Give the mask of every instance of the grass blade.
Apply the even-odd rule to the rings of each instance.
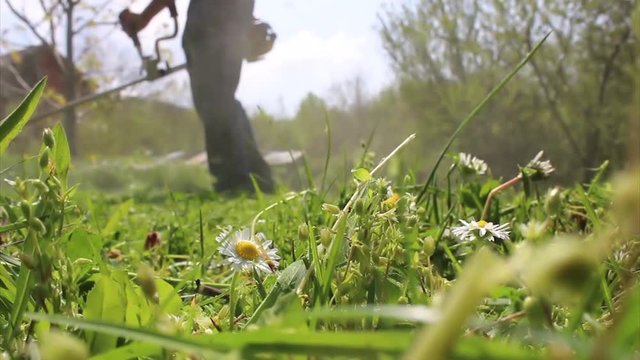
[[[420,203],[424,198],[429,186],[433,180],[436,172],[442,160],[452,144],[462,130],[467,127],[471,120],[475,118],[495,96],[519,71],[532,57],[539,49],[552,32],[548,32],[537,44],[505,78],[481,101],[461,123],[452,135],[441,152],[429,176],[417,198],[416,203]]]
[[[10,342],[14,339],[22,321],[23,315],[29,303],[31,291],[35,283],[33,272],[26,266],[22,264],[16,285],[16,295],[13,303],[13,307],[9,319],[9,325],[4,340],[6,348],[9,348]],[[23,251],[26,254],[33,255],[36,245],[37,239],[32,231],[30,231],[27,236],[24,246]]]
[[[344,333],[301,331],[293,333],[287,330],[279,329],[264,329],[255,331],[238,333],[220,333],[213,336],[170,335],[142,328],[134,328],[106,322],[39,313],[27,313],[30,319],[75,327],[83,330],[123,337],[128,339],[156,344],[168,349],[205,354],[210,354],[214,352],[227,352],[235,350],[241,350],[245,353],[267,352],[272,353],[294,353],[334,355],[364,355],[380,352],[399,354],[405,350],[411,340],[411,333],[402,331],[356,332]]]
[[[22,129],[29,120],[35,111],[40,99],[46,85],[46,76],[36,84],[36,85],[22,102],[13,112],[0,122],[0,155],[4,153],[10,142],[20,133]]]

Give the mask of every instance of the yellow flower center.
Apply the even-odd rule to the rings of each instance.
[[[487,224],[488,223],[484,220],[481,220],[477,222],[477,224],[480,228],[484,228]]]
[[[387,206],[392,207],[396,205],[396,203],[400,200],[401,196],[397,193],[393,193],[393,195],[392,195],[383,202],[387,205]]]
[[[235,248],[236,254],[245,260],[253,261],[260,256],[260,251],[257,245],[253,242],[246,240],[240,240],[236,242]]]

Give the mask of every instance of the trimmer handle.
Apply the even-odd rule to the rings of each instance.
[[[176,2],[171,1],[168,6],[167,6],[170,12],[172,18],[176,18],[178,15],[177,9],[175,3]]]

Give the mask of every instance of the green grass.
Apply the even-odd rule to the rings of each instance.
[[[391,182],[382,175],[388,161],[411,150],[412,135],[370,169],[355,168],[350,179],[334,185],[340,194],[328,193],[324,175],[308,176],[309,188],[302,191],[230,198],[209,192],[209,179],[204,169],[172,164],[137,166],[131,161],[72,166],[64,132],[59,125],[46,135],[41,151],[18,167],[3,163],[5,178],[0,201],[0,345],[8,357],[56,359],[184,358],[301,359],[317,358],[440,359],[632,359],[640,356],[640,307],[639,264],[640,173],[630,171],[615,178],[603,177],[605,165],[591,183],[554,189],[553,173],[545,173],[541,161],[520,168],[514,164],[512,180],[494,179],[489,172],[473,171],[455,155],[446,175],[434,169],[425,184],[409,174],[400,181]],[[228,264],[219,249],[242,228],[271,240],[280,258],[264,256],[270,246],[231,247],[247,259],[270,266],[272,271],[238,271]],[[507,236],[501,227],[491,240],[476,227],[468,241],[454,231],[462,220],[484,228],[506,224],[511,231]],[[445,164],[454,133],[435,166]],[[474,114],[507,82],[503,82],[477,109]],[[231,235],[218,238],[230,225]],[[18,178],[16,169],[29,169]],[[28,119],[15,119],[14,123],[23,125]],[[4,131],[13,134],[13,124]]]
[[[595,356],[606,342],[609,356],[632,358],[638,354],[638,323],[627,320],[639,314],[632,299],[638,296],[637,273],[638,236],[616,224],[629,222],[611,215],[612,186],[606,182],[568,188],[554,194],[538,193],[535,181],[527,195],[519,185],[499,195],[490,212],[493,223],[508,223],[513,231],[508,241],[460,241],[449,232],[459,219],[479,219],[488,187],[497,182],[489,176],[451,174],[451,190],[435,189],[428,209],[415,203],[420,186],[410,178],[398,185],[360,169],[344,190],[352,198],[323,196],[311,188],[299,193],[269,195],[260,201],[254,197],[223,198],[211,192],[190,193],[172,192],[151,177],[135,191],[110,193],[93,189],[82,190],[55,188],[52,173],[43,172],[39,179],[49,187],[45,193],[29,182],[23,193],[6,196],[2,202],[9,219],[2,232],[5,245],[26,238],[28,242],[2,247],[3,255],[23,262],[20,267],[0,262],[0,304],[3,315],[11,312],[15,331],[3,333],[3,347],[18,357],[25,339],[44,340],[54,323],[97,358],[167,357],[171,354],[201,354],[212,357],[235,352],[242,358],[278,358],[285,355],[303,357],[313,354],[321,358],[405,358],[518,359],[544,358],[552,351],[572,351],[578,359]],[[252,228],[272,239],[282,258],[277,272],[262,275],[235,273],[224,263],[215,238],[225,226]],[[546,228],[537,238],[525,239],[518,226],[533,220],[546,222]],[[144,263],[152,269],[157,301],[146,291],[139,270]],[[195,279],[222,290],[221,296],[212,297],[196,292]],[[27,220],[36,216],[46,228],[46,233],[32,225],[14,231],[11,225]],[[158,232],[161,245],[145,250],[145,240],[151,232]],[[540,309],[524,307],[525,297],[538,300]],[[41,203],[65,204],[66,213]],[[324,203],[342,205],[336,214]],[[552,257],[560,248],[566,256]],[[25,214],[25,200],[33,207]],[[18,275],[27,271],[32,281]],[[567,233],[577,238],[567,243]],[[397,196],[388,196],[389,186]]]

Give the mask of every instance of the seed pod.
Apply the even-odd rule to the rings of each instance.
[[[322,206],[323,211],[325,211],[331,214],[335,215],[339,214],[341,210],[340,209],[338,206],[332,204],[326,203],[325,202]]]
[[[46,147],[50,149],[52,149],[55,145],[55,138],[51,129],[47,128],[43,130],[43,141]]]
[[[364,200],[360,199],[356,201],[355,206],[355,213],[359,215],[364,215],[366,208],[365,210],[365,205]]]
[[[46,228],[44,224],[41,220],[36,217],[29,219],[29,224],[31,229],[35,231],[43,234],[46,233]]]
[[[19,194],[24,194],[26,191],[26,185],[24,181],[19,177],[18,178],[17,176],[13,182],[9,182],[10,185],[14,186],[14,187]]]
[[[562,199],[560,190],[557,186],[549,191],[545,199],[544,206],[547,213],[551,216],[555,216],[560,215],[561,211],[562,203]]]
[[[153,270],[150,266],[146,264],[142,264],[138,269],[136,281],[143,291],[148,300],[154,303],[158,303],[159,299],[155,282],[155,276]]]
[[[37,262],[32,255],[25,253],[19,253],[18,257],[23,265],[29,269],[32,270],[36,269],[37,265]]]
[[[298,238],[303,241],[306,241],[309,237],[309,228],[307,224],[306,223],[302,223],[304,224],[299,225],[298,230]]]
[[[62,189],[62,184],[60,180],[55,175],[49,177],[50,182],[49,186],[54,190],[58,190]]]
[[[529,296],[524,299],[523,305],[523,309],[526,313],[530,323],[534,328],[541,328],[544,323],[545,314],[542,302],[536,297]]]
[[[20,203],[20,207],[23,214],[26,219],[31,219],[32,215],[32,210],[31,203],[26,200],[22,200]]]
[[[320,230],[320,240],[322,245],[326,247],[328,247],[333,239],[333,235],[331,230],[325,227]]]
[[[39,161],[39,165],[41,169],[46,170],[49,164],[49,161],[50,151],[47,147],[40,156]]]
[[[427,236],[423,241],[423,250],[424,254],[428,257],[430,257],[434,254],[435,250],[435,239],[431,236]]]
[[[34,179],[34,180],[32,183],[35,189],[41,194],[46,194],[49,190],[49,189],[46,184],[42,181],[38,179]]]

